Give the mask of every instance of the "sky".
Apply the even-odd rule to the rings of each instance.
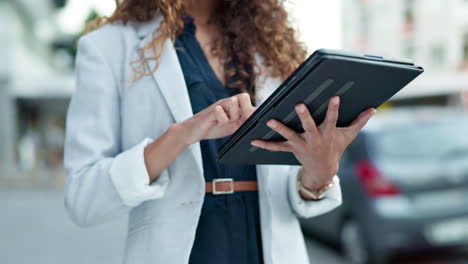
[[[317,0],[286,0],[286,6],[293,18],[294,24],[299,31],[301,40],[305,42],[310,52],[320,48],[330,48],[339,49],[341,46],[341,0],[329,0],[325,1]],[[93,8],[103,15],[111,15],[115,7],[115,0],[69,0],[69,4],[58,16],[59,23],[64,31],[74,33],[81,31],[83,25],[83,21],[88,14],[89,10]]]
[[[59,13],[58,17],[58,21],[61,28],[66,32],[71,33],[75,33],[80,32],[83,28],[83,24],[88,15],[90,10],[94,9],[103,15],[107,16],[111,15],[115,8],[115,0],[69,0],[67,6]]]
[[[337,49],[341,48],[341,0],[328,0],[324,1],[316,0],[288,0],[286,6],[291,15],[296,21],[296,26],[299,31],[301,40],[306,44],[310,52],[320,48]]]

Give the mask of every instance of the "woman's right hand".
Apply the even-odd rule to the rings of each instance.
[[[235,96],[220,100],[192,117],[180,123],[179,124],[184,132],[184,137],[188,145],[206,139],[212,139],[225,137],[230,135],[240,127],[257,108],[252,105],[249,93],[242,93]]]
[[[155,181],[163,171],[166,168],[190,145],[205,139],[212,139],[224,137],[230,135],[241,126],[244,121],[255,111],[256,107],[252,106],[250,97],[246,92],[235,96],[218,101],[212,105],[196,114],[192,117],[182,122],[173,124],[164,134],[145,147],[144,154],[144,158],[149,177],[151,182]]]

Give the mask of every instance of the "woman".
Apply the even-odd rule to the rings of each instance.
[[[279,0],[118,0],[117,11],[100,28],[80,39],[77,60],[77,90],[71,101],[68,115],[65,163],[67,174],[65,203],[69,213],[76,223],[83,226],[98,224],[125,214],[130,215],[124,263],[307,263],[308,259],[297,217],[312,217],[330,211],[341,203],[341,194],[337,176],[338,162],[343,151],[374,113],[373,109],[366,110],[349,128],[336,128],[339,99],[334,97],[330,102],[325,122],[317,128],[306,106],[299,104],[296,109],[306,131],[301,135],[272,119],[268,125],[289,140],[281,143],[254,141],[253,145],[273,151],[288,151],[293,153],[303,166],[222,165],[216,162],[216,150],[250,115],[261,102],[304,60],[305,52],[287,23],[287,15]]]

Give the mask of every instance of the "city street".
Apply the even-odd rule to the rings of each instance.
[[[71,222],[65,212],[63,204],[63,193],[56,191],[0,191],[0,263],[11,264],[27,264],[31,263],[40,264],[79,264],[88,263],[110,264],[120,263],[122,255],[126,224],[126,219],[122,218],[111,223],[92,228],[80,229]],[[317,242],[307,239],[307,245],[313,263],[339,264],[346,263],[334,251],[322,246]]]
[[[59,191],[39,191],[35,189],[26,191],[7,191],[2,187],[0,194],[0,263],[5,264],[84,264],[110,264],[121,263],[126,227],[126,217],[100,226],[82,229],[78,227],[69,220],[63,205],[63,193]],[[326,264],[345,264],[346,262],[337,251],[310,238],[305,238],[311,263]],[[411,264],[467,264],[466,257],[456,257],[457,260],[447,261],[447,257],[438,255],[436,260],[432,257],[422,259],[418,257],[412,257],[411,260],[397,261],[398,264],[406,263]],[[438,259],[443,257],[443,261]]]

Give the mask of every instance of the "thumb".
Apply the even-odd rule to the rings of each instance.
[[[361,113],[356,120],[354,120],[350,126],[346,128],[348,134],[351,139],[351,141],[357,136],[362,129],[375,114],[376,110],[372,108]]]

